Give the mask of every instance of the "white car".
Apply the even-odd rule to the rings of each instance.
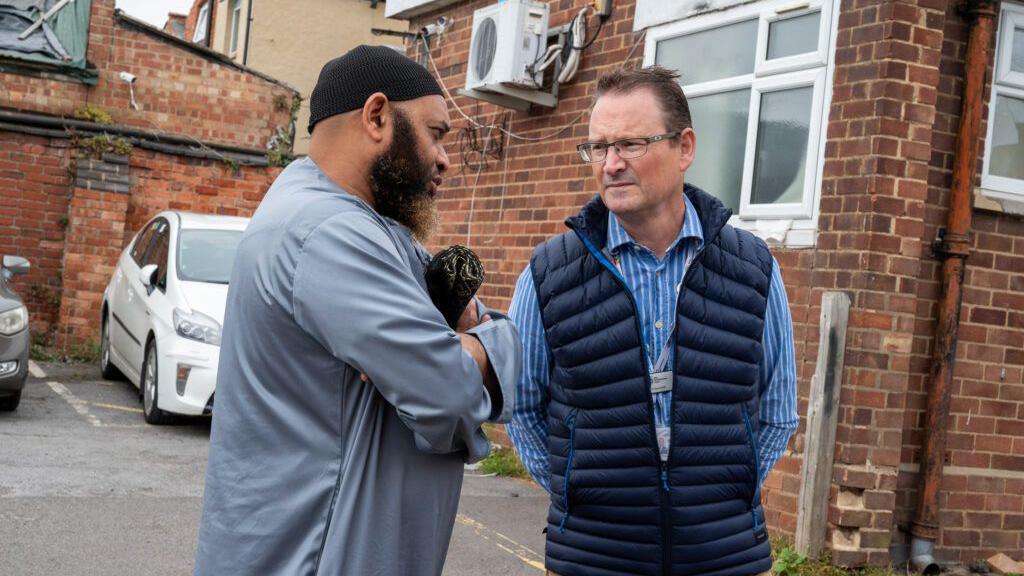
[[[160,213],[146,224],[122,253],[103,296],[101,316],[101,366],[104,377],[110,379],[125,377],[139,388],[146,423],[167,424],[175,415],[204,415],[212,412],[222,326],[229,280],[236,251],[249,219],[169,211]]]

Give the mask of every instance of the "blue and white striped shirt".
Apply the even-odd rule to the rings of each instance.
[[[686,204],[683,223],[679,234],[660,262],[652,251],[634,241],[613,214],[609,213],[607,246],[635,298],[652,367],[671,334],[676,312],[677,288],[693,258],[703,246],[703,232],[690,200],[684,196]],[[549,356],[531,271],[528,265],[518,280],[508,315],[519,329],[524,349],[524,364],[517,392],[515,408],[508,432],[527,470],[542,487],[549,490],[549,473],[547,447],[547,419]],[[759,445],[760,463],[759,478],[762,482],[783,452],[790,436],[798,425],[795,364],[792,324],[787,298],[777,262],[773,261],[772,278],[767,306],[763,340],[764,359],[760,367],[760,425]],[[671,392],[653,393],[655,426],[670,425]]]

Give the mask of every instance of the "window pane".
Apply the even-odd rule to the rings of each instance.
[[[1013,36],[1011,62],[1011,69],[1012,71],[1024,73],[1024,29],[1020,28],[1015,28]]]
[[[131,254],[131,256],[136,263],[141,266],[143,265],[142,261],[146,251],[150,244],[160,221],[155,221],[140,234],[139,238],[134,245]]]
[[[1018,179],[1024,179],[1024,100],[998,95],[996,98],[992,137],[990,167],[989,171],[992,175]]]
[[[155,239],[153,248],[150,251],[150,253],[146,260],[146,264],[154,264],[158,266],[157,281],[157,287],[166,288],[167,268],[167,262],[169,243],[169,230],[164,229]]]
[[[751,20],[661,41],[657,43],[655,63],[664,67],[678,70],[681,75],[681,84],[687,85],[752,73],[754,69],[758,21]]]
[[[231,28],[230,41],[230,51],[235,52],[238,47],[239,28],[241,16],[241,11],[240,0],[233,0],[232,3]]]
[[[230,230],[183,229],[179,236],[179,246],[178,275],[181,280],[225,284],[229,282],[234,260],[243,232]]]
[[[193,35],[192,42],[197,43],[205,43],[208,24],[209,10],[209,4],[207,3],[200,8],[197,18],[197,23]]]
[[[685,176],[685,180],[701,188],[720,199],[728,207],[738,214],[739,208],[750,99],[750,89],[745,89],[689,99],[689,104],[693,126],[697,136],[697,150],[695,159]]]
[[[772,22],[769,26],[769,32],[767,54],[768,60],[816,51],[818,47],[818,43],[820,24],[820,12],[815,12],[792,18]]]
[[[751,199],[751,204],[792,203],[802,202],[810,117],[813,94],[813,86],[765,93],[761,97],[760,111]]]

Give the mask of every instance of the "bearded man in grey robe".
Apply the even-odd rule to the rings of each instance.
[[[279,176],[256,211],[240,245],[232,273],[225,320],[195,574],[202,576],[247,575],[440,575],[456,515],[464,463],[483,459],[490,446],[480,426],[487,421],[505,421],[510,417],[521,353],[515,329],[505,317],[472,302],[453,331],[432,303],[423,283],[423,252],[413,236],[423,238],[436,220],[434,198],[449,163],[441,141],[451,126],[439,85],[425,69],[389,48],[360,46],[326,65],[311,96],[310,156],[289,165]]]

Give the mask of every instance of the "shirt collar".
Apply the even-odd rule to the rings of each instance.
[[[670,252],[684,239],[691,238],[696,239],[698,250],[703,244],[703,232],[699,218],[694,207],[688,197],[684,194],[685,209],[683,222],[679,234],[666,251]],[[635,244],[635,241],[622,226],[617,217],[609,210],[608,215],[607,249],[614,253],[618,253],[625,246]]]

